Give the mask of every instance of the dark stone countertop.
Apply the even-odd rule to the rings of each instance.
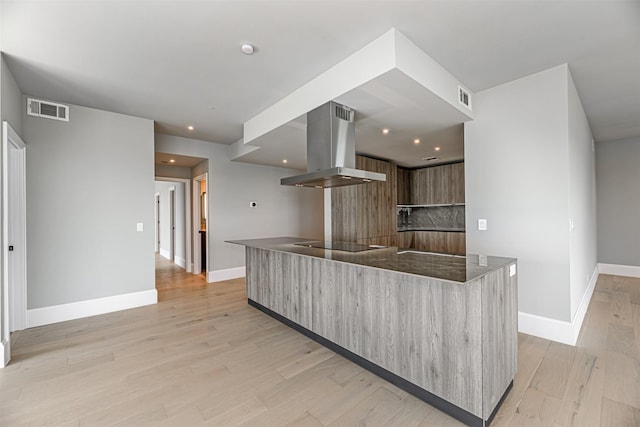
[[[396,247],[390,247],[359,252],[349,252],[308,247],[295,245],[295,243],[311,242],[317,240],[289,237],[270,238],[228,241],[228,243],[325,259],[404,273],[458,283],[465,283],[476,279],[507,264],[515,263],[517,259],[500,257],[469,254],[462,256],[439,254],[412,249],[400,249]]]

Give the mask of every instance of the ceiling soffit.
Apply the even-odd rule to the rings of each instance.
[[[282,161],[287,158],[287,168],[306,169],[306,124],[304,119],[306,112],[334,99],[356,110],[356,150],[362,153],[386,158],[395,151],[405,151],[400,145],[418,138],[428,139],[428,135],[442,135],[444,131],[474,118],[474,113],[458,102],[458,88],[464,85],[396,29],[392,29],[361,49],[299,88],[281,100],[244,123],[244,138],[229,149],[231,159],[247,162],[283,166]],[[417,166],[416,161],[424,165],[421,155],[414,150],[407,153],[412,159],[397,159],[399,164]],[[382,140],[379,131],[384,127],[394,129],[394,135]],[[459,160],[462,154],[461,150],[444,161]],[[448,133],[459,135],[459,130]],[[430,146],[439,144],[435,140]]]

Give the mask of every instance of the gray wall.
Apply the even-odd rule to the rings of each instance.
[[[152,121],[78,106],[71,106],[69,123],[23,115],[24,136],[27,145],[28,305],[30,309],[154,289],[154,216],[153,205],[154,185],[153,146],[154,130]],[[144,223],[144,232],[136,232],[137,222]]]
[[[598,261],[597,250],[596,188],[595,176],[595,156],[592,133],[581,102],[570,73],[567,73],[568,81],[568,137],[569,159],[569,216],[573,219],[574,229],[569,235],[570,267],[570,289],[571,319],[575,314],[587,290],[588,285],[593,275]]]
[[[596,143],[596,158],[598,230],[598,258],[600,263],[634,266],[640,266],[640,222],[638,218],[640,206],[640,138],[635,138]]]
[[[205,159],[192,168],[191,172],[192,174],[192,178],[195,178],[204,174],[208,172],[209,170],[209,160]]]
[[[294,236],[314,238],[323,238],[323,191],[280,186],[280,178],[299,172],[288,169],[263,166],[228,161],[228,146],[214,143],[166,135],[156,134],[155,151],[206,158],[208,162],[209,180],[208,184],[209,222],[209,271],[244,266],[244,247],[225,243],[225,240],[281,236]],[[255,208],[249,208],[249,201],[255,201],[259,205]]]
[[[2,121],[7,121],[18,135],[23,138],[21,109],[22,105],[22,95],[13,75],[7,65],[4,54],[0,54],[0,125]],[[9,341],[8,326],[4,321],[5,313],[3,312],[5,304],[4,296],[0,285],[0,344]],[[0,256],[0,275],[3,274],[5,266],[1,264],[2,262]],[[0,167],[0,187],[2,184],[2,172]],[[2,2],[0,2],[0,19],[2,16]],[[2,39],[0,35],[0,53],[2,50]],[[2,132],[0,127],[0,138]],[[0,366],[3,364],[0,359]],[[0,221],[2,221],[1,214],[0,215]],[[0,157],[0,165],[2,159]]]
[[[186,167],[182,167],[172,166],[160,164],[155,164],[155,177],[166,177],[186,179],[190,179],[192,177],[191,170],[193,169]]]
[[[170,215],[169,192],[171,188],[175,188],[175,257],[182,258],[183,263],[186,256],[185,250],[186,246],[185,225],[185,183],[164,181],[155,181],[155,193],[160,193],[160,246],[161,254],[168,254],[170,250]]]
[[[22,98],[22,94],[7,64],[3,53],[0,65],[2,69],[0,78],[2,90],[1,91],[1,113],[2,121],[7,121],[18,135],[23,136],[22,125],[22,109],[23,103]]]
[[[569,175],[567,73],[567,66],[561,66],[477,93],[474,100],[477,113],[476,120],[465,123],[465,175],[467,252],[518,258],[519,278],[519,311],[540,316],[566,321],[570,321],[569,254],[569,198],[568,191]],[[489,228],[483,232],[477,229],[477,218],[487,218]]]

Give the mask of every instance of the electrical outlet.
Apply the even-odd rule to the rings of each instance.
[[[141,232],[145,230],[144,229],[143,223],[137,223],[136,227],[137,231],[137,232]]]
[[[479,255],[478,258],[478,262],[479,266],[485,267],[488,266],[488,259],[486,255]]]
[[[487,219],[478,219],[478,230],[487,230]]]

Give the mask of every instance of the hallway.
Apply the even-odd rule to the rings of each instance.
[[[205,273],[197,274],[187,273],[185,269],[156,253],[155,258],[156,289],[158,290],[159,300],[162,300],[164,295],[172,295],[176,292],[170,292],[173,290],[206,286],[205,277]]]

